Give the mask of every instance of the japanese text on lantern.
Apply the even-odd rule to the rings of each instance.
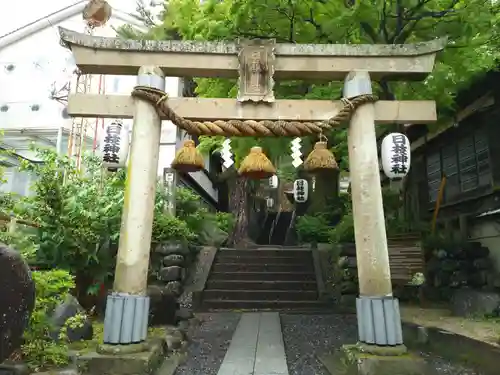
[[[103,156],[103,161],[109,163],[114,163],[118,164],[120,160],[118,154],[120,151],[120,137],[122,125],[117,123],[114,123],[107,127],[106,134],[104,139]]]
[[[393,153],[391,159],[392,166],[391,171],[398,174],[407,174],[408,151],[406,145],[406,137],[401,134],[396,134],[392,136],[392,149],[391,149]]]

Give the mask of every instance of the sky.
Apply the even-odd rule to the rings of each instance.
[[[24,0],[22,1],[17,1],[9,2],[8,12],[4,11],[0,12],[0,37],[14,30],[39,19],[64,8],[80,2],[80,0],[52,0],[48,1],[32,0]],[[136,8],[136,0],[108,0],[108,3],[113,7],[129,13],[134,13]]]

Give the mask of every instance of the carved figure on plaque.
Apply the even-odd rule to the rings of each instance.
[[[238,42],[239,53],[238,57],[239,61],[239,84],[238,101],[243,102],[247,101],[272,103],[275,99],[273,90],[274,84],[273,73],[274,75],[274,65],[275,59],[274,54],[275,40],[251,40]]]

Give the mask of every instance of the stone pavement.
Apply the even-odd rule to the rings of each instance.
[[[319,356],[329,353],[345,344],[355,343],[357,339],[357,323],[354,315],[317,314],[292,314],[268,312],[252,313],[228,312],[197,313],[202,325],[192,328],[191,337],[186,361],[179,366],[175,375],[331,375],[318,359]],[[424,353],[425,358],[431,362],[439,375],[481,375],[481,373],[450,362],[437,356]]]
[[[280,319],[279,313],[273,312],[264,312],[262,313],[244,313],[241,317],[228,350],[217,374],[220,375],[289,375],[286,359]]]

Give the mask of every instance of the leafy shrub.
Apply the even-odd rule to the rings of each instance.
[[[235,223],[235,219],[233,214],[231,213],[222,212],[218,212],[215,214],[215,218],[217,223],[218,228],[227,233],[230,233],[234,227]]]
[[[354,242],[354,228],[353,215],[351,210],[345,214],[335,227],[330,231],[329,236],[329,242],[338,244],[339,243],[350,243]]]
[[[68,294],[75,286],[74,279],[67,271],[58,269],[46,271],[36,271],[32,273],[35,284],[36,292],[36,301],[34,310],[30,318],[28,329],[24,332],[24,343],[21,348],[24,361],[34,370],[54,366],[59,367],[68,363],[68,349],[67,342],[64,335],[65,329],[62,330],[61,340],[57,341],[52,340],[49,334],[51,328],[49,317],[56,306],[63,302]],[[68,325],[74,327],[75,322],[69,320],[66,324],[66,329]],[[79,320],[78,315],[74,319]]]
[[[75,276],[78,284],[78,295],[85,293],[96,284],[106,280],[113,270],[116,246],[119,235],[124,197],[125,172],[121,171],[111,174],[104,172],[97,157],[84,156],[82,163],[83,172],[77,170],[73,160],[59,156],[53,150],[37,150],[43,163],[33,163],[23,160],[20,168],[36,174],[37,179],[32,187],[34,195],[24,199],[15,209],[18,215],[39,224],[36,241],[39,248],[36,255],[36,263],[46,267],[57,266],[68,271]]]
[[[327,220],[323,215],[309,216],[311,215],[305,215],[298,218],[296,226],[297,233],[299,238],[299,241],[303,243],[324,243],[329,241],[329,234],[331,229]]]
[[[176,199],[176,216],[180,219],[185,221],[188,227],[195,235],[195,237],[191,239],[195,242],[199,242],[199,236],[202,232],[204,228],[204,223],[212,219],[211,215],[208,211],[202,204],[199,196],[189,189],[180,187],[181,188],[177,188]]]
[[[159,243],[172,240],[178,240],[187,242],[191,241],[195,238],[195,234],[191,231],[186,222],[178,218],[165,213],[160,213],[155,216],[153,224],[153,233],[152,237],[154,241]]]

